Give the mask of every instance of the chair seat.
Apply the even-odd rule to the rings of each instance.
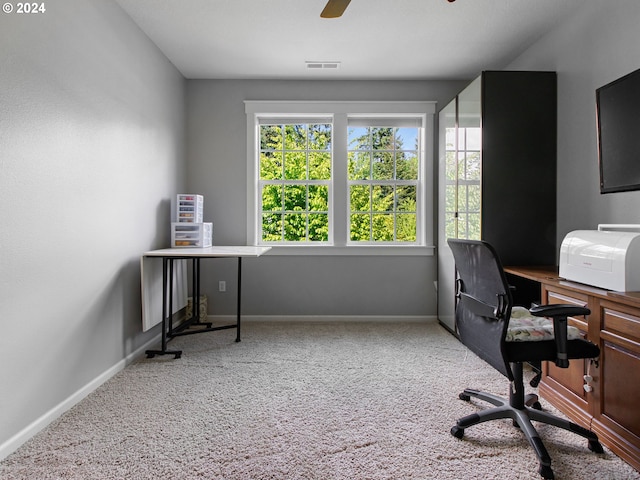
[[[525,307],[513,307],[505,340],[506,354],[510,362],[555,361],[557,353],[552,320],[544,317],[533,317]],[[597,346],[583,339],[578,328],[570,325],[567,328],[567,351],[569,359],[588,358],[595,358],[600,354]]]
[[[545,317],[539,317],[533,316],[525,307],[513,307],[505,340],[507,342],[536,342],[554,339],[554,334],[553,321]],[[567,336],[568,340],[572,340],[582,338],[579,329],[570,325],[567,328]]]

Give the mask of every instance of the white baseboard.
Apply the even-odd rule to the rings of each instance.
[[[28,440],[82,400],[96,389],[139,357],[141,357],[147,349],[159,342],[161,335],[159,334],[153,338],[88,383],[59,404],[47,412],[9,439],[0,445],[0,460],[2,460],[16,450]]]
[[[415,316],[379,315],[242,315],[242,323],[257,322],[314,322],[318,323],[335,322],[406,322],[410,323],[427,322],[438,322],[436,315]],[[207,320],[216,324],[232,324],[236,322],[236,315],[208,315]]]

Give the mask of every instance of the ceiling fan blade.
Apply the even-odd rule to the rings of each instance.
[[[344,12],[349,4],[351,0],[329,0],[322,12],[320,16],[323,18],[336,18],[341,16]]]

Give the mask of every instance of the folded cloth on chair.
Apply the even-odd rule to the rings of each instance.
[[[507,342],[543,341],[554,339],[554,334],[553,321],[545,317],[540,317],[532,316],[526,308],[522,307],[513,307],[505,340]],[[567,329],[567,336],[568,340],[576,339],[581,337],[579,329],[568,324]]]

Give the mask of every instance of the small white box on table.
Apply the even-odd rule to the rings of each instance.
[[[171,243],[172,247],[212,247],[213,224],[209,222],[202,223],[172,222],[171,227]]]
[[[203,223],[203,211],[204,201],[202,195],[194,194],[178,194],[176,201],[176,213],[175,222],[193,223]]]

